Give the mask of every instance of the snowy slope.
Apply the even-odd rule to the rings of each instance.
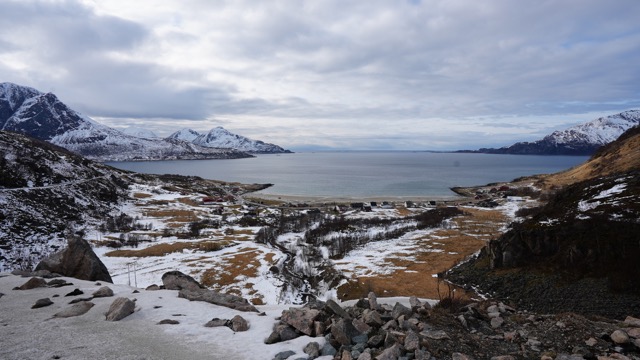
[[[234,134],[230,132],[222,127],[216,127],[205,134],[201,134],[191,129],[183,129],[169,136],[169,138],[178,139],[191,142],[204,147],[217,148],[229,148],[251,153],[290,153],[290,151],[286,150],[279,146],[258,140],[253,140],[240,135]]]
[[[121,131],[125,134],[136,137],[141,138],[153,139],[158,137],[154,132],[148,129],[135,127],[129,127],[122,130]]]
[[[145,139],[130,135],[97,123],[89,118],[71,109],[59,100],[55,95],[50,93],[44,94],[34,89],[9,83],[1,83],[0,88],[0,130],[22,133],[52,143],[89,158],[102,161],[129,160],[199,159],[210,158],[234,158],[249,157],[250,155],[230,149],[211,149],[180,141],[159,139]]]
[[[498,149],[488,148],[484,148],[474,152],[486,153],[507,154],[529,154],[552,155],[589,155],[595,152],[598,148],[615,140],[625,131],[640,124],[640,110],[631,110],[621,113],[600,118],[560,131],[556,131],[542,139],[532,142],[520,142],[507,147],[503,147]]]

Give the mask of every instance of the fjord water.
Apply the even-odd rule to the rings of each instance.
[[[117,168],[144,173],[192,175],[223,181],[247,183],[270,183],[275,185],[260,192],[265,194],[328,197],[371,197],[375,196],[402,197],[442,197],[455,196],[449,187],[481,185],[493,182],[509,181],[521,176],[559,172],[588,160],[583,156],[551,156],[410,152],[319,152],[306,153],[258,155],[254,158],[227,160],[192,160],[125,162],[107,163]]]

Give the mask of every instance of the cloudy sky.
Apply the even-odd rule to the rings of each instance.
[[[220,125],[234,132],[296,150],[332,148],[371,149],[452,149],[507,145],[516,141],[537,139],[551,131],[640,106],[640,0],[562,0],[528,1],[506,0],[314,0],[266,1],[244,0],[79,0],[57,1],[0,0],[0,82],[7,81],[54,93],[65,103],[100,122],[115,127],[141,126],[164,136],[185,126],[202,131]]]

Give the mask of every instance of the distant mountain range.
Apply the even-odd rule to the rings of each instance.
[[[283,149],[282,147],[272,144],[257,140],[253,140],[239,135],[234,134],[221,127],[217,127],[204,134],[191,129],[183,129],[176,132],[169,136],[168,139],[183,140],[204,147],[231,148],[250,153],[291,153],[291,151]]]
[[[35,89],[10,83],[0,83],[0,130],[18,132],[54,144],[91,159],[103,161],[152,160],[183,159],[225,159],[251,157],[252,155],[231,146],[217,147],[211,142],[204,146],[174,138],[158,139],[150,131],[131,129],[126,133],[97,123],[91,119],[71,109],[51,93],[42,93]],[[238,139],[237,144],[243,145],[251,140],[230,134]],[[279,148],[273,145],[255,141],[257,149],[259,144]],[[252,150],[254,152],[264,152],[261,150]]]
[[[519,142],[510,146],[499,148],[482,148],[478,150],[463,150],[458,152],[464,152],[498,154],[541,155],[591,155],[599,148],[617,139],[622,133],[631,128],[640,124],[640,110],[631,110],[625,112],[600,118],[560,131],[556,131],[542,139],[532,142]]]

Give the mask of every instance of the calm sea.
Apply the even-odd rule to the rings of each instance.
[[[562,171],[586,161],[588,157],[576,156],[530,156],[417,152],[318,152],[271,155],[259,155],[255,158],[228,160],[193,160],[130,162],[114,162],[108,164],[118,168],[144,173],[194,175],[210,179],[246,183],[271,183],[275,185],[261,192],[265,194],[331,197],[371,197],[376,196],[403,197],[454,196],[449,187],[480,185],[492,182],[509,181],[521,176]]]

